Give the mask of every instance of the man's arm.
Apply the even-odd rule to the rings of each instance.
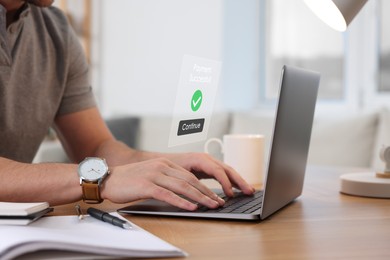
[[[99,111],[95,108],[63,116],[56,120],[57,125],[60,130],[60,134],[66,147],[72,147],[71,152],[76,150],[76,160],[80,161],[88,156],[96,156],[105,158],[110,166],[125,165],[131,163],[140,162],[151,159],[164,158],[172,162],[185,169],[186,173],[191,172],[199,178],[214,178],[221,183],[224,192],[228,195],[233,195],[232,186],[241,189],[244,193],[249,194],[253,193],[253,188],[246,183],[234,169],[206,154],[200,153],[168,154],[145,152],[132,149],[122,143],[115,140],[101,117]]]
[[[82,195],[77,174],[77,165],[71,164],[59,164],[53,163],[43,164],[33,164],[21,163],[10,160],[4,158],[0,158],[0,178],[1,182],[0,197],[0,201],[21,202],[37,202],[46,201],[53,205],[64,204],[80,200]]]
[[[165,158],[158,154],[136,151],[115,140],[101,117],[97,108],[90,108],[82,111],[61,116],[56,119],[56,130],[63,144],[71,158],[78,163],[86,157],[95,156],[105,158],[110,168],[110,174],[104,182],[102,188],[102,198],[111,200],[112,202],[123,203],[133,201],[138,199],[153,198],[165,201],[179,207],[189,210],[194,210],[197,206],[193,203],[179,196],[181,194],[208,207],[213,208],[225,203],[203,184],[190,172],[179,165]]]
[[[195,174],[216,178],[222,185],[225,192],[230,195],[232,186],[236,186],[246,193],[251,194],[253,190],[234,170],[204,154],[165,154],[141,152],[136,151],[115,140],[109,131],[96,108],[92,108],[83,111],[62,116],[56,119],[56,129],[71,158],[77,162],[89,156],[98,156],[106,158],[110,168],[110,173],[102,185],[101,197],[117,203],[123,203],[146,198],[154,198],[188,210],[196,209],[197,205],[178,195],[183,195],[188,198],[211,208],[221,206],[225,202],[199,181]],[[0,178],[2,182],[2,189],[0,189],[0,200],[9,201],[47,201],[52,205],[70,203],[81,199],[82,193],[77,172],[77,164],[26,164],[0,158]]]

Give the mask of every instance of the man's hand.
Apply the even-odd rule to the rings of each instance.
[[[224,204],[223,200],[210,190],[195,177],[195,175],[178,165],[167,159],[162,158],[158,158],[135,163],[118,166],[111,168],[111,172],[104,183],[102,191],[102,197],[116,203],[124,203],[140,199],[152,198],[164,201],[178,207],[188,210],[195,210],[198,205],[180,196],[181,195],[191,200],[211,208],[216,208]]]
[[[217,160],[211,156],[207,154],[203,153],[185,153],[183,154],[171,154],[167,155],[167,157],[189,171],[193,172],[199,179],[206,178],[213,178],[217,180],[222,186],[224,193],[228,196],[233,196],[233,192],[232,187],[238,188],[245,194],[250,195],[254,193],[254,188],[249,185],[233,168]]]

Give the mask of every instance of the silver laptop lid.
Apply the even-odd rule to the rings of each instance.
[[[268,163],[268,169],[265,181],[263,203],[261,218],[264,219],[289,203],[299,196],[302,192],[311,135],[312,126],[314,115],[320,77],[319,73],[288,66],[284,66],[282,72],[279,98],[275,122]]]

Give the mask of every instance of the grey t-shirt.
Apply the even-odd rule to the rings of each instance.
[[[0,156],[23,162],[31,162],[40,144],[57,116],[79,111],[96,106],[88,77],[88,67],[83,50],[75,34],[69,25],[65,16],[57,7],[40,8],[33,5],[26,4],[17,21],[6,28],[6,9],[0,5],[0,150]]]

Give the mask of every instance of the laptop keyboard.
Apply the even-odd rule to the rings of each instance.
[[[231,198],[227,197],[223,194],[218,194],[221,198],[225,200],[225,205],[216,209],[211,209],[204,206],[200,206],[195,212],[214,213],[231,213],[238,214],[242,213],[245,214],[249,214],[256,211],[260,209],[262,205],[263,190],[257,190],[253,195],[249,196],[242,193],[241,192],[235,193],[235,196]]]

